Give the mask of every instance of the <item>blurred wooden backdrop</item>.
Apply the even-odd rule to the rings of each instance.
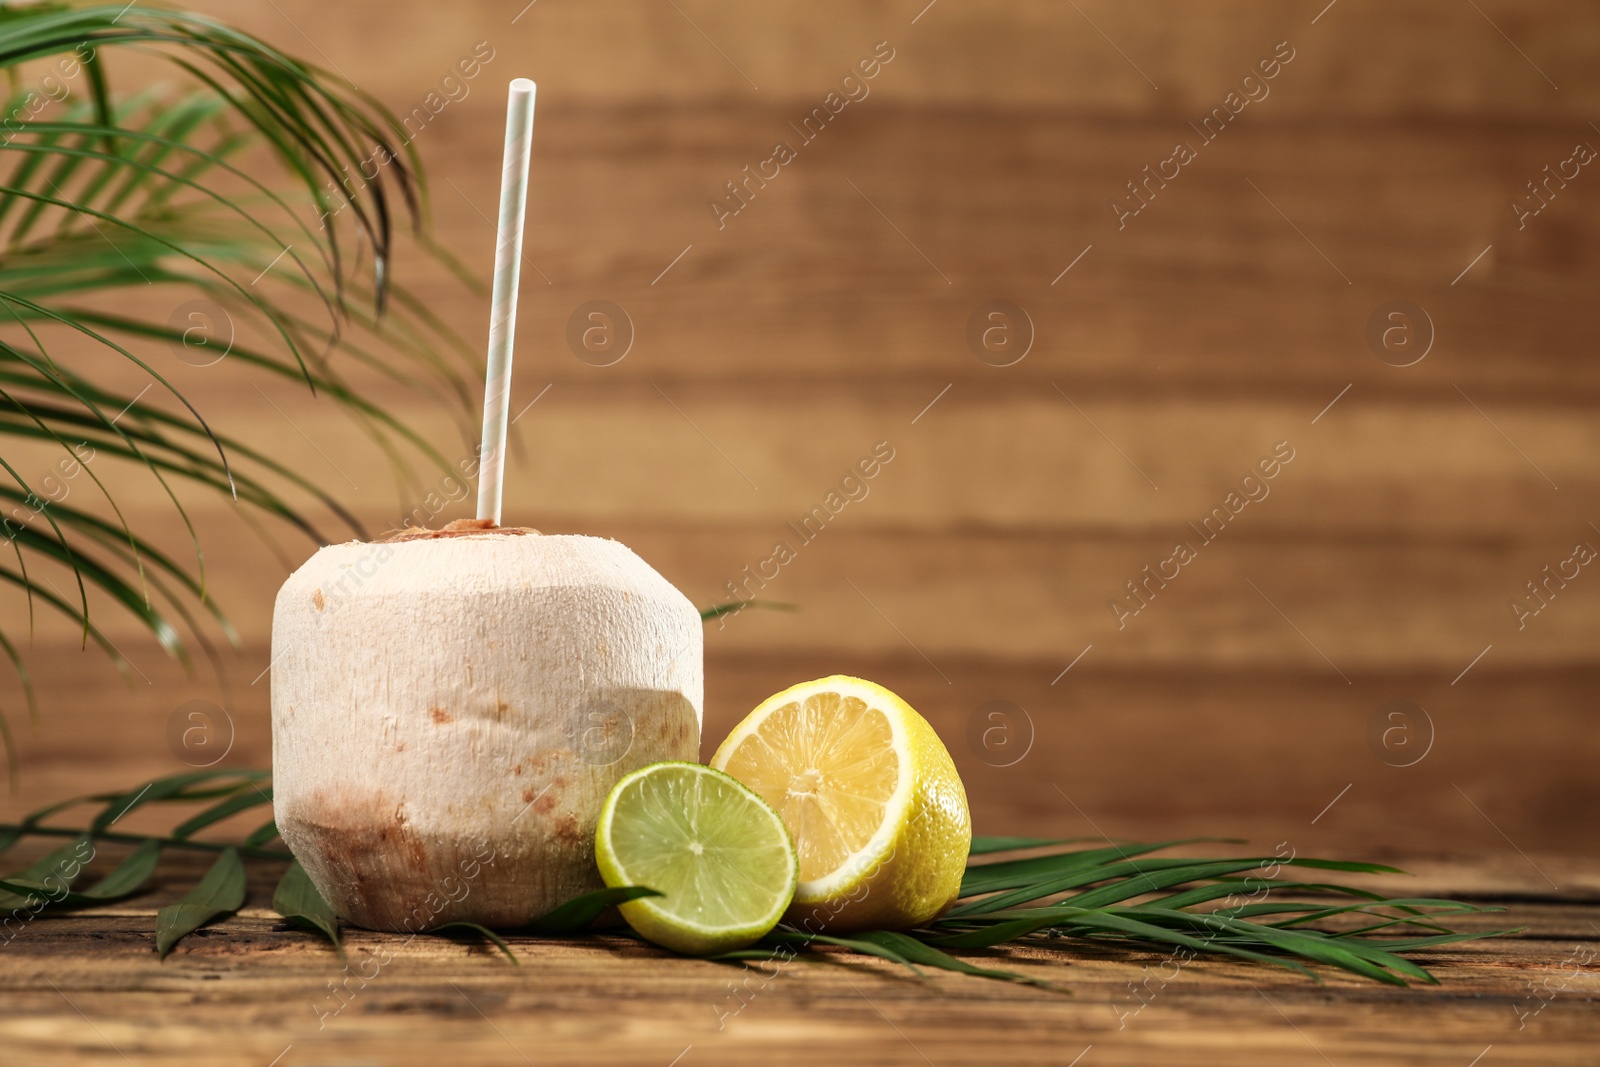
[[[1597,884],[1600,574],[1585,566],[1521,630],[1510,602],[1583,542],[1600,549],[1600,366],[1592,357],[1600,316],[1600,169],[1568,163],[1577,145],[1600,145],[1600,18],[1587,3],[980,2],[968,0],[740,4],[725,0],[202,3],[198,4],[344,75],[400,113],[456,93],[420,133],[440,239],[468,263],[488,272],[506,80],[527,75],[540,83],[513,410],[524,453],[509,470],[507,521],[621,538],[703,605],[785,539],[799,551],[762,593],[800,611],[749,611],[708,629],[707,744],[770,691],[816,673],[860,672],[900,689],[941,728],[966,778],[982,832],[1241,835],[1298,848],[1475,860],[1504,886]],[[185,765],[167,748],[168,717],[191,698],[227,705],[237,734],[229,762],[266,763],[269,606],[286,570],[217,498],[194,499],[214,588],[246,641],[223,686],[203,671],[187,680],[123,620],[102,616],[138,669],[131,692],[63,626],[42,623],[31,655],[45,706],[8,809]],[[208,417],[331,486],[376,529],[423,502],[398,497],[380,456],[345,419],[281,384],[264,385],[278,411],[228,362],[200,370],[155,352]],[[1171,553],[1281,441],[1295,458],[1133,618],[1108,607]],[[620,363],[595,367],[569,348],[568,318],[595,299],[624,309],[635,339]],[[423,257],[395,269],[476,346],[483,342],[487,309]],[[1024,309],[1034,337],[1020,363],[974,352],[968,322],[993,300]],[[787,532],[881,441],[895,456],[804,548]],[[1374,313],[1409,300],[1421,362],[1397,368],[1368,342]],[[435,398],[374,386],[392,408],[455,455],[467,449]],[[731,218],[710,207],[782,140],[797,154]],[[1164,164],[1181,140],[1195,152],[1134,217],[1128,185]],[[809,144],[794,131],[833,91],[855,95]],[[131,518],[181,534],[170,508],[153,495],[130,504]],[[1189,125],[1254,96],[1208,144]],[[1546,165],[1569,175],[1518,228]],[[445,86],[459,59],[492,50],[476,79]],[[864,84],[840,81],[875,55],[891,55]],[[1399,699],[1426,710],[1395,721],[1379,710]],[[283,534],[292,561],[313,547]],[[1274,78],[1244,81],[1276,55]]]

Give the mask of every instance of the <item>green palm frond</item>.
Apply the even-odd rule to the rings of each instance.
[[[39,608],[63,614],[120,662],[91,616],[102,603],[130,614],[171,654],[188,662],[185,629],[207,647],[193,604],[233,643],[237,637],[207,593],[204,556],[177,487],[184,482],[231,496],[246,509],[323,539],[310,510],[329,512],[359,535],[361,526],[330,491],[216,428],[143,354],[152,347],[192,343],[187,325],[112,309],[111,294],[165,291],[207,301],[267,339],[230,345],[226,356],[264,379],[297,383],[340,406],[388,458],[403,492],[413,454],[449,468],[435,446],[363,396],[340,371],[345,366],[451,398],[458,423],[470,434],[477,357],[391,275],[402,222],[414,233],[420,250],[462,273],[426,236],[425,192],[416,151],[393,114],[351,85],[214,19],[140,4],[46,4],[0,7],[0,64],[11,80],[0,118],[0,534],[0,578],[25,593],[29,630]],[[119,478],[141,470],[160,489],[186,528],[194,556],[186,563],[125,521],[114,492]],[[46,444],[74,471],[86,471],[100,498],[91,506],[66,505],[44,477],[9,462],[7,442]],[[110,73],[124,50],[155,54],[170,64],[173,83],[119,93]],[[148,387],[139,393],[111,387],[78,370],[83,352],[133,365]],[[0,630],[0,649],[20,674],[31,712],[34,704],[10,615]],[[46,561],[72,574],[71,589],[49,579]],[[263,178],[262,156],[276,159],[276,178]],[[0,713],[0,742],[12,748]]]
[[[1049,980],[961,957],[1016,945],[1066,955],[1091,943],[1166,954],[1169,967],[1206,957],[1277,966],[1320,982],[1319,967],[1393,985],[1438,982],[1410,954],[1517,932],[1511,929],[1455,931],[1442,922],[1503,910],[1444,898],[1391,898],[1356,886],[1280,878],[1286,868],[1361,874],[1400,873],[1383,864],[1280,855],[1219,858],[1166,858],[1153,855],[1192,841],[1098,843],[1095,847],[1062,850],[1071,842],[1009,837],[975,837],[957,905],[925,927],[906,932],[878,930],[835,936],[807,921],[775,928],[756,945],[714,958],[732,963],[761,961],[779,963],[828,947],[893,961],[915,972],[924,967],[1057,989]],[[233,914],[244,903],[239,858],[286,861],[291,854],[274,847],[277,826],[269,820],[238,845],[195,835],[272,803],[270,771],[218,768],[169,776],[126,790],[62,801],[0,828],[0,855],[25,838],[63,838],[74,843],[0,879],[0,900],[40,898],[40,878],[65,862],[73,875],[60,877],[56,893],[34,903],[54,912],[130,896],[143,888],[162,852],[199,851],[219,856],[213,871],[184,901],[163,910],[156,923],[161,953],[201,923]],[[522,937],[572,936],[586,932],[603,909],[656,891],[638,886],[605,889],[571,900],[513,934]],[[294,862],[273,899],[276,911],[338,943],[338,919]],[[207,803],[167,834],[141,835],[111,828],[134,806]],[[67,861],[73,853],[91,855],[96,841],[133,847],[116,868],[86,891],[73,889],[81,866]],[[54,820],[62,813],[88,804],[99,810],[87,825],[62,826]],[[505,939],[469,922],[456,931],[486,937],[515,960]],[[1015,859],[989,857],[1023,850],[1044,853]],[[233,872],[228,895],[217,891],[223,872]],[[637,936],[618,928],[612,936]]]

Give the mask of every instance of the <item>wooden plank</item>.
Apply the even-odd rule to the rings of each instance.
[[[1164,539],[1200,522],[1253,472],[1268,498],[1241,513],[1240,527],[1303,531],[1302,535],[1544,540],[1562,548],[1584,528],[1584,512],[1562,501],[1594,490],[1597,474],[1590,459],[1600,439],[1588,411],[1471,404],[1452,391],[1425,405],[1378,403],[1353,391],[1312,425],[1335,390],[1306,404],[1098,398],[1027,386],[991,394],[896,387],[865,398],[798,394],[775,384],[756,395],[683,387],[666,394],[642,385],[551,391],[517,426],[524,454],[506,474],[512,509],[622,524],[631,516],[674,525],[753,525],[780,534],[784,523],[801,519],[878,450],[890,459],[862,481],[871,500],[852,513],[852,524],[930,532],[1015,530],[1021,532],[1160,531]],[[440,472],[417,462],[417,480],[400,497],[383,460],[352,427],[305,410],[299,423],[263,404],[234,411],[231,430],[319,481],[370,521],[393,524],[409,508],[444,509],[451,491]],[[471,455],[437,411],[414,402],[398,412],[458,463]],[[169,514],[169,504],[153,493],[125,505],[135,517]],[[199,514],[233,513],[228,499],[186,491]],[[44,471],[59,453],[32,447],[17,454]],[[524,404],[539,394],[537,379],[521,389]],[[89,486],[80,493],[86,507],[100,504]],[[1256,468],[1265,461],[1274,473],[1269,481]]]
[[[1350,380],[1384,397],[1453,396],[1452,381],[1471,396],[1592,405],[1599,372],[1581,355],[1600,318],[1588,293],[1599,270],[1592,190],[1580,175],[1521,230],[1510,204],[1592,130],[1473,124],[1263,122],[1230,131],[1120,229],[1109,205],[1146,166],[1166,157],[1187,126],[1152,120],[1112,124],[1050,111],[995,115],[889,106],[829,132],[720,230],[708,204],[789,126],[785,109],[747,105],[705,110],[554,105],[541,117],[539,185],[529,224],[530,280],[521,327],[526,370],[562,384],[710,380],[725,384],[876,383],[891,380],[1047,383],[1058,378],[1095,393],[1218,398],[1292,393],[1314,409]],[[469,265],[492,258],[495,109],[440,131],[433,191],[440,239]],[[1033,318],[1036,348],[1016,367],[987,367],[970,352],[965,329],[978,306],[1000,297],[1020,304]],[[635,324],[637,345],[616,367],[589,367],[568,351],[568,317],[593,298],[618,302]],[[1422,304],[1438,338],[1427,360],[1403,370],[1379,363],[1365,339],[1373,312],[1398,297]],[[479,302],[413,252],[397,262],[395,272],[476,345],[485,318]],[[233,379],[210,368],[190,369],[155,344],[140,347],[203,399]],[[136,391],[147,380],[131,366],[123,374]],[[653,286],[665,267],[689,245],[693,249]]]
[[[29,923],[0,956],[0,983],[14,1009],[0,1020],[0,1038],[17,1056],[78,1062],[174,1063],[200,1055],[218,1064],[307,1063],[373,1058],[392,1064],[428,1063],[446,1054],[476,1063],[593,1062],[596,1057],[661,1062],[692,1055],[700,1062],[812,1063],[819,1056],[850,1063],[903,1062],[925,1056],[935,1063],[1063,1063],[1092,1045],[1094,1062],[1139,1063],[1181,1048],[1187,1062],[1235,1063],[1241,1047],[1278,1064],[1341,1062],[1460,1064],[1492,1045],[1499,1063],[1585,1063],[1595,1032],[1596,971],[1593,965],[1595,905],[1512,904],[1503,919],[1528,924],[1527,934],[1427,954],[1442,984],[1397,990],[1332,975],[1323,987],[1265,967],[1202,961],[1180,966],[1163,954],[1081,944],[1061,950],[1015,949],[993,954],[1001,964],[1065,984],[1072,996],[939,973],[913,978],[878,960],[754,969],[681,959],[620,938],[514,942],[524,966],[515,969],[484,947],[350,931],[348,970],[309,933],[285,928],[256,908],[188,940],[163,964],[152,953],[151,908],[178,890],[174,884],[143,905]]]
[[[299,0],[269,10],[246,3],[213,1],[199,6],[276,38],[300,28],[312,45],[398,109],[412,108],[478,39],[490,41],[497,55],[480,78],[499,85],[519,71],[535,71],[552,94],[607,101],[785,98],[816,102],[882,39],[891,41],[898,54],[872,87],[882,98],[993,107],[1068,104],[1084,112],[1123,118],[1154,113],[1187,117],[1216,105],[1279,41],[1290,40],[1297,51],[1266,106],[1297,114],[1325,112],[1332,100],[1349,117],[1370,117],[1418,110],[1441,115],[1586,119],[1581,101],[1597,91],[1593,59],[1599,46],[1584,6],[1562,0],[1483,4],[1483,14],[1428,4],[1346,0],[1319,18],[1321,3],[1290,10],[1263,0],[1235,0],[1198,6],[1170,0],[1128,7],[1102,2],[1081,4],[1082,13],[1046,0],[1001,4],[930,4],[922,0],[864,6],[844,1],[754,7],[727,0],[695,0],[678,11],[638,1],[597,12],[580,7],[503,5],[476,0],[445,9],[407,7],[402,18],[378,0],[343,3],[332,10]],[[496,94],[480,83],[467,86],[492,108]],[[1363,56],[1361,77],[1353,77],[1345,62],[1352,53]],[[405,56],[405,63],[374,63],[374,55]],[[471,94],[458,107],[478,105]]]
[[[1589,662],[1598,601],[1572,557],[1575,544],[1600,542],[1565,494],[1552,491],[1498,438],[1478,442],[1504,458],[1464,448],[1503,478],[1497,491],[1521,512],[1479,506],[1495,480],[1435,445],[1436,478],[1415,485],[1416,468],[1393,462],[1381,436],[1360,443],[1364,462],[1312,444],[1274,480],[1270,496],[1246,508],[1207,543],[1196,531],[1255,457],[1239,446],[1226,466],[1199,453],[1169,452],[1188,478],[1151,463],[1164,488],[1156,493],[1069,409],[1037,413],[1078,438],[1077,446],[1015,458],[1005,442],[964,447],[960,424],[1021,415],[950,408],[939,435],[914,440],[870,485],[870,495],[795,533],[851,460],[842,449],[784,452],[775,434],[764,451],[773,467],[810,467],[784,478],[740,455],[764,488],[754,492],[670,407],[647,419],[607,418],[606,409],[570,407],[541,427],[553,449],[564,449],[562,429],[585,435],[610,423],[622,431],[655,424],[662,447],[635,452],[597,437],[596,457],[575,458],[558,477],[522,467],[512,479],[513,521],[622,539],[704,606],[754,595],[802,605],[796,614],[749,613],[713,629],[729,649],[908,654],[915,645],[936,661],[975,654],[1050,659],[1098,641],[1106,662],[1300,666],[1337,675],[1418,667],[1455,676],[1486,644],[1496,644],[1491,666]],[[279,563],[214,499],[196,508],[208,551],[210,593],[248,637],[265,637],[276,587],[312,546],[291,535]],[[132,620],[100,603],[95,618],[143,666],[156,655]],[[72,624],[40,605],[36,639],[77,643]],[[158,499],[128,515],[148,527],[168,520]],[[1096,482],[1103,488],[1085,493],[1038,494],[1038,486]],[[868,439],[870,419],[853,420],[837,440]],[[170,550],[192,567],[192,550],[174,530]],[[669,481],[700,486],[687,498],[660,488]],[[1180,540],[1196,553],[1187,565],[1171,563]],[[1456,421],[1462,432],[1490,438],[1490,431]],[[65,591],[71,579],[41,567]],[[703,427],[719,415],[696,410]],[[1546,575],[1566,566],[1569,582]]]
[[[610,374],[691,375],[715,365],[723,376],[901,375],[912,369],[991,381],[1003,376],[970,356],[964,329],[979,304],[1001,297],[1020,303],[1035,318],[1038,350],[1003,377],[1070,376],[1100,387],[1134,379],[1141,389],[1213,389],[1222,375],[1231,391],[1362,379],[1396,389],[1443,386],[1438,357],[1403,374],[1373,359],[1365,338],[1369,317],[1384,303],[1404,296],[1427,307],[1452,368],[1463,388],[1557,391],[1546,367],[1569,367],[1564,383],[1592,395],[1593,382],[1570,353],[1596,314],[1578,279],[1595,275],[1589,194],[1579,178],[1522,230],[1510,207],[1544,166],[1564,159],[1584,129],[1263,124],[1236,131],[1150,196],[1149,206],[1120,229],[1109,204],[1188,132],[1160,122],[1107,125],[1050,112],[1000,116],[904,109],[865,116],[817,143],[719,229],[709,203],[788,127],[782,111],[743,107],[690,116],[666,109],[621,112],[581,109],[552,119],[545,144],[546,207],[533,206],[530,255],[554,283],[526,327],[538,350],[559,355],[554,371],[578,379],[591,369],[565,359],[565,319],[582,301],[602,296],[622,304],[642,330],[639,350]],[[440,221],[458,249],[489,248],[493,233],[454,189],[440,187]],[[484,141],[463,126],[454,149],[471,157]],[[466,176],[451,179],[477,201],[489,198]],[[656,286],[650,284],[678,252],[694,247]],[[642,147],[627,130],[655,130]],[[1491,244],[1462,283],[1450,284]],[[1506,352],[1527,357],[1512,373]]]
[[[485,947],[349,931],[350,971],[314,936],[276,921],[262,907],[282,865],[251,862],[251,903],[242,915],[192,937],[164,964],[152,952],[153,913],[199,877],[206,859],[176,855],[149,897],[19,926],[0,955],[0,983],[14,1009],[0,1020],[0,1040],[17,1055],[85,1063],[206,1061],[227,1064],[366,1059],[405,1065],[465,1054],[482,1063],[593,1061],[594,1057],[670,1060],[690,1052],[703,1062],[812,1062],[819,1054],[845,1062],[897,1062],[926,1053],[938,1063],[1061,1062],[1091,1045],[1097,1062],[1138,1063],[1180,1047],[1191,1062],[1235,1062],[1240,1047],[1276,1062],[1458,1063],[1492,1045],[1501,1063],[1582,1063],[1596,1035],[1597,972],[1591,963],[1600,875],[1589,848],[1587,867],[1558,873],[1565,890],[1533,888],[1507,901],[1505,914],[1467,917],[1463,929],[1526,925],[1524,935],[1426,954],[1442,985],[1392,990],[1333,975],[1323,987],[1264,968],[1205,961],[1181,966],[1162,954],[1087,945],[997,952],[997,963],[1066,984],[1072,996],[939,974],[914,979],[878,961],[783,967],[776,975],[675,958],[625,940],[514,941],[524,966],[514,969]],[[1407,851],[1398,857],[1420,870],[1407,892],[1471,893],[1493,904],[1494,864],[1480,855],[1453,867]],[[1089,751],[1117,751],[1103,735],[1107,726],[1149,733],[1138,712],[1084,717],[1073,731],[1073,743]],[[1245,750],[1236,776],[1255,775],[1281,798],[1285,786],[1262,775],[1261,729],[1239,720],[1227,746]],[[1154,680],[1074,677],[1087,706],[1104,706],[1108,690],[1135,701]],[[1365,824],[1364,856],[1402,805],[1362,805],[1352,796],[1339,812]],[[73,748],[69,772],[85,786],[109,770],[80,745]],[[1250,681],[1260,708],[1294,691],[1312,698],[1311,716],[1319,689]],[[1105,787],[1126,786],[1127,773],[1102,757],[1079,764]],[[773,666],[747,662],[735,684],[748,689]],[[1171,829],[1197,814],[1155,799]],[[1070,832],[1063,824],[1033,815],[1027,825],[1041,833]],[[1479,725],[1463,739],[1490,749],[1500,740]],[[1101,819],[1123,833],[1127,815],[1096,809]],[[1554,752],[1537,761],[1541,783],[1552,777]],[[1079,803],[1098,805],[1085,784],[1072,780]],[[1211,691],[1216,705],[1239,704],[1240,695]],[[117,743],[105,719],[94,743]],[[956,733],[937,707],[930,712],[948,737]],[[20,862],[39,849],[30,844],[7,856]],[[1491,717],[1502,698],[1492,692],[1482,706]],[[1146,762],[1147,781],[1172,773]],[[1042,748],[1036,758],[1056,764],[1060,755]],[[1171,743],[1163,751],[1192,753],[1195,747]],[[1202,694],[1212,687],[1168,678]],[[915,700],[930,686],[905,686]]]
[[[1392,671],[1354,674],[1348,686],[1328,669],[1155,669],[1137,659],[1109,665],[1099,642],[1067,671],[1082,645],[1043,660],[938,658],[943,676],[910,651],[889,658],[864,650],[731,654],[712,631],[702,743],[705,756],[757,702],[792,683],[841,671],[877,680],[902,694],[935,725],[966,781],[979,833],[1072,836],[1103,834],[1147,840],[1192,836],[1244,837],[1268,852],[1280,841],[1301,853],[1376,859],[1424,871],[1434,887],[1492,893],[1600,896],[1600,828],[1591,817],[1600,740],[1587,725],[1600,692],[1600,676],[1592,668],[1508,670],[1487,657],[1454,686],[1455,672]],[[23,771],[16,794],[0,795],[0,822],[66,797],[124,787],[210,759],[232,740],[224,766],[267,766],[271,757],[266,681],[249,684],[270,659],[264,646],[228,662],[233,684],[224,690],[210,676],[187,680],[173,664],[146,658],[133,685],[125,688],[97,654],[42,650],[31,658],[43,706],[38,730],[25,730],[13,713]],[[190,700],[205,701],[215,749],[172,747],[171,725]],[[160,811],[127,815],[127,825],[145,832],[168,824]],[[1422,709],[1396,722],[1383,710],[1398,699]],[[242,835],[257,824],[253,812],[231,828]]]

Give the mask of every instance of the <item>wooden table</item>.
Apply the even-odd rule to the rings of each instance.
[[[1026,761],[1004,771],[977,761],[961,739],[968,696],[946,694],[919,659],[856,665],[917,700],[951,743],[974,796],[979,832],[1143,837],[1238,833],[1266,851],[1285,840],[1300,854],[1388,860],[1415,873],[1364,882],[1393,894],[1454,896],[1508,910],[1464,919],[1461,929],[1525,928],[1522,934],[1426,954],[1440,985],[1391,988],[1326,972],[1321,986],[1277,969],[1203,960],[1177,967],[1168,955],[1091,945],[994,953],[1008,967],[1060,983],[1066,994],[937,972],[915,977],[892,965],[854,957],[790,964],[777,973],[678,958],[622,937],[513,941],[520,968],[483,945],[347,931],[352,980],[328,944],[281,921],[267,907],[282,864],[252,861],[250,900],[241,915],[191,936],[163,963],[153,953],[154,912],[198,881],[207,860],[179,857],[163,865],[155,892],[128,902],[26,924],[0,951],[0,1063],[203,1063],[245,1067],[377,1064],[722,1063],[969,1063],[1112,1064],[1260,1062],[1274,1064],[1594,1064],[1600,1019],[1600,862],[1548,835],[1510,844],[1447,783],[1495,747],[1493,732],[1482,732],[1483,752],[1442,752],[1404,773],[1365,758],[1388,775],[1358,774],[1345,793],[1320,788],[1315,801],[1280,778],[1281,738],[1251,724],[1285,700],[1316,707],[1316,683],[1203,684],[1234,710],[1241,729],[1208,750],[1198,738],[1128,761],[1150,717],[1193,697],[1194,679],[1156,683],[1088,674],[1077,681],[1079,702],[1123,701],[1122,714],[1088,720],[1070,737],[1042,728]],[[29,767],[44,796],[7,799],[4,817],[56,797],[174,769],[129,755],[167,720],[165,674],[132,693],[77,680],[83,702],[52,710],[43,734],[73,741]],[[706,736],[719,737],[779,669],[820,674],[821,665],[797,656],[792,663],[713,659]],[[265,765],[264,714],[242,714],[229,764]],[[1588,754],[1551,748],[1542,771],[1550,781],[1586,771]],[[962,684],[992,692],[1017,668],[963,668]],[[41,662],[46,684],[67,681],[77,659],[62,653]],[[126,825],[154,831],[172,818],[135,811]],[[1160,784],[1186,775],[1201,804]],[[6,869],[17,869],[38,846],[17,846]],[[1042,699],[1011,682],[1011,691],[1039,711]],[[214,837],[235,840],[245,827],[225,823]],[[1218,766],[1184,768],[1201,751]],[[1409,809],[1429,813],[1423,823],[1395,817]],[[99,711],[115,698],[119,716]]]
[[[1068,994],[936,972],[919,978],[883,962],[837,956],[758,969],[678,958],[622,937],[557,940],[512,939],[520,967],[485,946],[348,931],[349,972],[327,944],[258,906],[188,939],[162,964],[153,954],[153,909],[178,895],[172,886],[139,902],[31,923],[0,954],[0,984],[8,1009],[0,1023],[0,1045],[8,1063],[202,1063],[240,1067],[362,1064],[680,1063],[867,1064],[1236,1064],[1248,1058],[1270,1064],[1593,1064],[1600,1027],[1599,906],[1533,894],[1505,901],[1506,915],[1475,917],[1464,929],[1507,923],[1527,926],[1523,934],[1427,954],[1439,986],[1398,989],[1331,975],[1322,986],[1270,968],[1205,961],[1179,966],[1167,955],[1087,945],[996,953],[1006,967],[1059,982]],[[280,865],[259,864],[251,883],[255,901],[268,900]],[[203,866],[191,862],[171,869],[197,879]]]

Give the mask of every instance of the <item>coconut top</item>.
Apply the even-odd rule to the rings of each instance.
[[[418,540],[430,540],[479,535],[510,535],[514,536],[537,535],[541,532],[529,527],[502,527],[490,519],[456,519],[437,530],[424,527],[407,527],[390,533],[378,539],[378,543],[391,543]]]
[[[401,531],[407,535],[371,542],[353,541],[323,547],[291,575],[280,592],[279,600],[321,590],[325,600],[332,592],[356,598],[425,596],[467,600],[504,592],[517,595],[536,589],[585,588],[611,589],[658,602],[674,603],[698,619],[698,614],[684,595],[624,544],[610,539],[582,535],[542,534],[525,528],[469,527],[451,523],[456,529]]]

